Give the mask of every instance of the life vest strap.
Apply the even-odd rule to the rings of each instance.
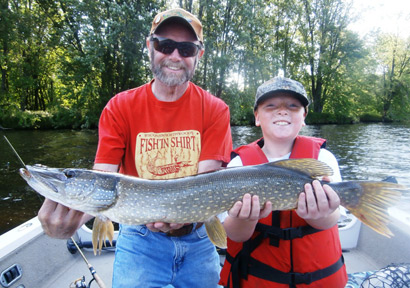
[[[275,226],[268,225],[260,223],[257,223],[255,230],[260,232],[264,234],[264,238],[278,238],[284,240],[292,240],[298,238],[302,238],[307,235],[323,231],[312,227],[308,225],[307,226],[303,226],[287,228],[282,228]]]
[[[281,271],[259,261],[251,257],[249,259],[249,264],[246,269],[242,267],[242,273],[246,270],[247,275],[239,275],[238,270],[232,270],[232,280],[233,288],[239,287],[240,282],[239,278],[247,279],[248,274],[249,275],[269,281],[282,284],[294,285],[303,284],[311,284],[312,282],[320,280],[329,276],[337,272],[344,264],[344,259],[342,254],[341,257],[333,264],[325,268],[311,272],[306,273],[288,272]],[[230,254],[226,254],[226,259],[233,266],[242,266],[243,264],[238,254],[234,259]]]
[[[333,274],[339,270],[344,264],[344,259],[342,254],[341,257],[333,264],[325,268],[308,273],[300,273],[294,272],[286,273],[276,269],[259,261],[255,259],[251,258],[250,265],[248,273],[253,276],[277,283],[294,285],[301,284],[311,284],[312,282],[320,280],[329,276]]]

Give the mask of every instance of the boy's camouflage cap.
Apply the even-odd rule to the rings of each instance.
[[[307,107],[310,103],[305,90],[303,86],[300,82],[287,78],[283,77],[275,77],[264,83],[258,87],[256,92],[254,109],[256,110],[258,105],[259,104],[266,99],[273,96],[278,92],[288,92],[297,98],[301,102],[304,107]]]

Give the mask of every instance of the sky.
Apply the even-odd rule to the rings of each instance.
[[[363,37],[374,29],[379,29],[384,32],[396,34],[404,38],[410,37],[410,0],[353,0],[353,10],[352,8],[353,15],[358,15],[358,20],[350,25],[349,28]]]

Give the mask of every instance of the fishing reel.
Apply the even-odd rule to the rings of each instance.
[[[69,287],[70,288],[87,288],[87,286],[85,280],[85,276],[81,277],[83,278],[79,278],[71,283]]]
[[[85,276],[81,277],[83,278],[79,278],[71,283],[69,287],[70,288],[90,288],[92,281],[96,280],[93,278],[87,285],[85,281]]]

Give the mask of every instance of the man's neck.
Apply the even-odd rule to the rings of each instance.
[[[189,81],[181,85],[177,86],[170,86],[166,85],[157,79],[155,79],[151,86],[152,87],[152,91],[154,95],[158,100],[166,102],[172,102],[176,101],[180,98],[181,98],[187,89],[189,85]]]

